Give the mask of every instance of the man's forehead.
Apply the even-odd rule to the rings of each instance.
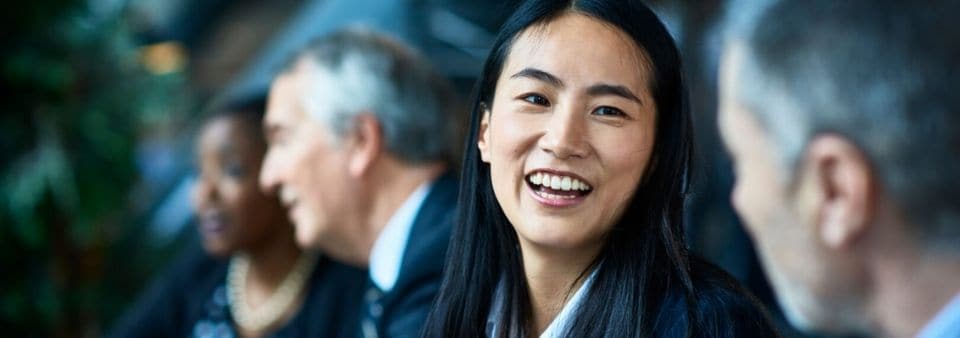
[[[265,115],[264,122],[265,126],[270,127],[281,127],[295,122],[303,117],[304,112],[301,104],[300,93],[301,85],[298,84],[299,80],[296,74],[288,73],[290,74],[281,74],[272,84],[267,104],[267,111]]]

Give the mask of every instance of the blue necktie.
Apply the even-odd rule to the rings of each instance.
[[[377,327],[383,313],[382,299],[384,294],[374,283],[368,282],[369,286],[364,296],[364,300],[361,318],[361,333],[363,338],[378,338],[378,332]]]

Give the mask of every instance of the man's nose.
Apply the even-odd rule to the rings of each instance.
[[[279,183],[279,169],[280,169],[276,163],[275,153],[269,150],[265,156],[260,170],[259,181],[260,187],[264,192],[271,193],[275,192]]]

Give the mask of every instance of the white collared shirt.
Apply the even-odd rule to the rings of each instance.
[[[940,310],[936,316],[924,326],[917,336],[919,338],[955,338],[960,337],[960,293],[958,293],[944,308]]]
[[[405,250],[414,221],[433,183],[431,180],[420,185],[394,213],[375,241],[370,254],[369,274],[372,281],[383,292],[389,292],[395,285],[398,279]]]
[[[580,287],[574,294],[540,336],[540,338],[556,338],[563,337],[569,326],[574,320],[573,314],[579,307],[587,293],[597,273],[597,268],[594,269]],[[486,331],[489,338],[495,336],[499,328],[495,320],[498,311],[503,311],[503,306],[505,306],[503,292],[503,280],[501,280],[495,293],[495,299],[488,319]]]

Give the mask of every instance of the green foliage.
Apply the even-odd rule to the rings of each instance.
[[[0,116],[0,246],[0,264],[3,276],[0,280],[0,325],[9,336],[36,335],[74,336],[96,334],[98,303],[113,296],[98,283],[103,279],[105,257],[117,240],[123,224],[130,221],[130,191],[138,179],[135,157],[138,138],[163,126],[184,107],[183,74],[153,75],[142,67],[139,51],[123,21],[115,15],[93,14],[79,1],[36,1],[17,9],[24,15],[7,21],[13,33],[0,59],[0,77],[4,94]]]

